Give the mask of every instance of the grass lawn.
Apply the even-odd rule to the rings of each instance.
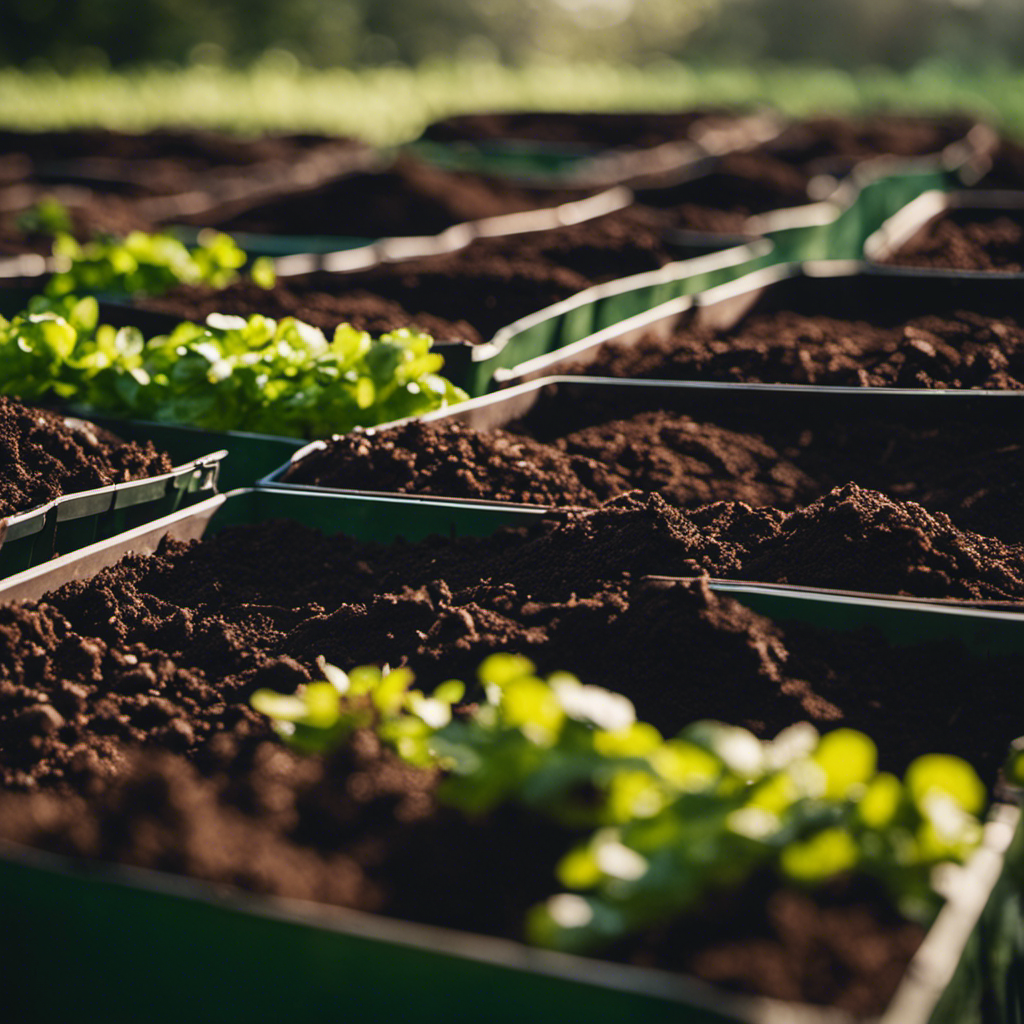
[[[790,115],[884,107],[920,111],[967,110],[981,114],[1015,135],[1024,136],[1024,72],[999,69],[969,74],[940,65],[926,65],[904,75],[877,68],[852,74],[815,67],[702,67],[672,63],[643,68],[594,64],[548,65],[517,69],[471,63],[364,70],[304,70],[283,59],[267,60],[244,72],[206,66],[126,72],[86,71],[64,76],[49,72],[0,69],[0,126],[43,129],[95,125],[134,130],[184,123],[249,132],[280,129],[327,131],[360,135],[375,144],[388,145],[414,138],[428,120],[460,110],[510,108],[669,108],[711,103],[744,104],[771,103]]]

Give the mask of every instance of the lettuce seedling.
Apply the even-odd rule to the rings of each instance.
[[[347,674],[323,664],[325,678],[288,697],[265,690],[253,694],[253,705],[271,717],[282,736],[306,752],[324,753],[343,743],[355,728],[371,728],[411,763],[444,771],[438,798],[470,815],[481,815],[511,801],[587,834],[586,840],[567,852],[556,870],[564,890],[531,911],[525,928],[532,943],[585,953],[678,916],[712,892],[739,886],[756,871],[771,870],[788,885],[813,886],[854,871],[883,882],[904,915],[926,921],[939,905],[930,877],[937,865],[962,862],[979,843],[985,791],[970,765],[955,757],[927,754],[910,764],[904,779],[877,770],[877,749],[867,735],[841,728],[822,736],[807,722],[794,725],[767,742],[738,727],[702,720],[666,740],[653,726],[637,721],[630,701],[561,672],[540,679],[528,658],[496,653],[478,668],[485,699],[461,712],[454,708],[465,692],[461,682],[445,683],[429,696],[412,688],[412,673],[361,668]]]
[[[190,248],[168,233],[133,231],[122,240],[102,234],[82,244],[74,238],[72,218],[65,206],[53,196],[46,196],[18,217],[17,228],[27,234],[51,235],[54,239],[53,253],[60,267],[47,284],[46,293],[53,298],[74,294],[158,294],[180,284],[202,284],[222,289],[235,280],[248,258],[229,235],[208,229],[200,233],[197,246]],[[254,262],[250,272],[254,282],[262,288],[272,288],[275,280],[273,262],[264,256]]]
[[[167,335],[146,340],[136,328],[99,325],[96,299],[65,296],[34,297],[27,312],[8,321],[0,317],[0,392],[34,400],[51,394],[92,412],[184,424],[214,430],[236,430],[314,438],[432,411],[466,399],[467,394],[440,375],[444,358],[432,351],[433,339],[419,331],[399,330],[377,338],[344,324],[328,339],[321,330],[297,320],[212,315],[204,326],[185,322]]]
[[[46,294],[55,298],[71,294],[102,294],[151,295],[160,294],[179,284],[206,285],[216,288],[224,288],[237,278],[239,269],[245,265],[247,256],[227,234],[211,231],[201,232],[198,246],[190,248],[171,235],[133,231],[123,239],[97,238],[81,244],[68,233],[57,234],[53,251],[61,268],[47,283]],[[265,272],[261,271],[261,279],[266,280]]]

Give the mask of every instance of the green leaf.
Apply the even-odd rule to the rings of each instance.
[[[254,260],[250,271],[250,275],[254,283],[260,288],[266,290],[272,290],[276,283],[276,274],[274,262],[271,258],[264,256]]]
[[[799,882],[808,883],[819,882],[851,870],[857,865],[859,855],[856,844],[848,831],[840,828],[831,828],[820,832],[805,841],[793,843],[785,847],[781,853],[780,864],[785,875]]]
[[[825,794],[828,798],[839,800],[863,791],[869,780],[875,775],[877,764],[877,749],[874,743],[862,733],[849,729],[838,729],[822,737],[813,759],[823,770],[825,777]]]
[[[947,794],[962,808],[969,813],[976,814],[982,810],[986,801],[986,790],[972,767],[961,759],[950,755],[936,754],[927,754],[916,759],[908,768],[905,778],[907,788],[916,804],[921,806],[929,794],[935,792]]]

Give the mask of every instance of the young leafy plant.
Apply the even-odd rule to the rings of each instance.
[[[532,942],[564,950],[591,951],[679,915],[714,891],[737,886],[758,870],[772,869],[785,884],[812,886],[849,872],[865,873],[884,883],[904,915],[925,920],[940,902],[929,881],[937,864],[962,862],[980,841],[985,790],[970,766],[956,757],[929,754],[911,763],[903,780],[877,769],[877,750],[867,735],[841,728],[821,737],[808,722],[794,725],[767,742],[743,729],[711,721],[696,722],[670,740],[637,718],[629,700],[560,672],[541,680],[528,658],[496,653],[478,669],[485,699],[461,712],[454,707],[466,692],[462,683],[450,680],[429,696],[412,688],[413,676],[406,668],[389,673],[367,666],[345,673],[321,662],[325,679],[288,696],[261,689],[252,696],[253,706],[271,717],[281,735],[304,752],[323,753],[346,741],[355,729],[372,728],[408,762],[445,770],[438,797],[468,814],[481,815],[510,800],[590,835],[558,864],[558,881],[566,890],[533,909],[526,926]]]
[[[160,294],[179,284],[203,284],[222,289],[236,279],[247,258],[230,236],[216,232],[202,232],[197,246],[190,248],[169,234],[132,231],[124,239],[98,238],[81,244],[70,234],[62,233],[57,236],[54,245],[54,253],[60,267],[47,284],[46,293],[53,297],[75,294]],[[258,282],[267,282],[266,269],[262,263],[254,277]]]
[[[100,235],[86,242],[75,240],[71,215],[60,201],[49,195],[41,199],[18,218],[18,228],[28,234],[52,235],[54,239],[53,249],[59,268],[46,285],[46,293],[55,299],[67,295],[118,294],[158,294],[180,284],[204,284],[222,289],[235,280],[248,258],[229,235],[211,230],[200,232],[197,246],[190,248],[170,234],[132,231],[123,239]],[[272,288],[275,280],[273,261],[263,257],[255,261],[250,269],[251,278],[259,287]]]
[[[329,339],[319,329],[291,318],[211,316],[205,325],[183,323],[168,335],[146,340],[136,328],[99,325],[96,300],[68,296],[33,298],[27,312],[9,321],[0,318],[0,392],[31,399],[53,395],[95,412],[190,425],[215,430],[239,430],[313,438],[431,411],[465,399],[467,395],[440,375],[444,358],[431,351],[433,340],[426,334],[402,329],[377,338],[344,324]]]

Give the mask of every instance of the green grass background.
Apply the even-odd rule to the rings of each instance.
[[[379,146],[409,141],[433,118],[460,111],[519,107],[542,109],[669,109],[709,103],[772,104],[789,115],[882,108],[922,111],[966,110],[986,117],[1011,134],[1024,137],[1024,72],[1001,69],[967,72],[933,62],[905,74],[877,68],[850,73],[819,67],[698,67],[672,62],[643,68],[600,64],[556,64],[519,68],[480,63],[322,71],[304,69],[289,59],[266,60],[245,71],[198,65],[180,70],[153,69],[129,72],[83,71],[72,75],[0,69],[0,126],[38,129],[77,126],[103,126],[131,130],[182,124],[255,132],[265,130],[314,130],[358,135]]]

